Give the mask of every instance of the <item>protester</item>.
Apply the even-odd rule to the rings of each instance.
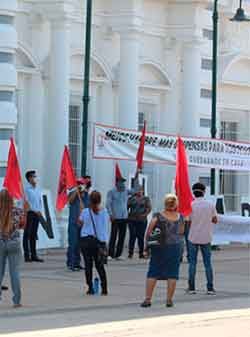
[[[151,257],[147,276],[146,289],[146,296],[144,301],[140,306],[145,308],[151,306],[151,301],[154,289],[158,280],[167,280],[167,296],[166,307],[173,307],[173,298],[176,287],[176,282],[179,277],[179,272],[181,248],[181,242],[180,235],[183,235],[184,231],[184,222],[182,217],[177,211],[178,201],[175,195],[170,194],[165,197],[164,204],[164,209],[162,212],[154,214],[151,222],[146,232],[145,253],[147,255],[147,241],[155,229],[160,230],[160,237],[159,244],[151,247]]]
[[[189,277],[188,292],[191,294],[195,294],[195,280],[197,260],[198,253],[199,247],[202,253],[203,263],[205,268],[207,281],[207,294],[211,295],[215,294],[214,284],[213,279],[213,272],[211,260],[211,244],[214,224],[218,223],[217,222],[217,214],[216,209],[212,202],[204,199],[206,188],[202,183],[195,183],[192,188],[195,199],[192,204],[192,212],[190,216],[191,224],[189,235]]]
[[[102,290],[102,295],[107,295],[108,293],[106,272],[104,266],[104,262],[102,257],[100,254],[100,247],[105,248],[108,241],[108,226],[110,219],[108,213],[106,209],[101,207],[101,194],[97,191],[93,191],[90,195],[90,203],[89,208],[85,208],[82,212],[79,218],[79,222],[81,226],[80,241],[80,245],[85,264],[85,270],[86,282],[88,286],[87,295],[94,295],[93,280],[93,261],[100,277]]]
[[[81,208],[89,208],[89,190],[91,187],[91,176],[86,176],[83,178],[79,178],[77,181],[77,186],[74,190],[70,192],[68,197],[69,209],[68,239],[67,260],[66,264],[69,270],[74,271],[78,271],[83,269],[81,264],[80,249],[80,231],[78,223],[78,219],[81,212]]]
[[[139,258],[144,258],[143,252],[144,246],[144,238],[147,225],[147,217],[150,212],[152,208],[150,198],[144,195],[143,186],[137,185],[134,191],[134,195],[128,199],[128,204],[129,214],[128,218],[130,235],[129,242],[129,253],[128,257],[133,259],[134,251],[134,247],[137,238],[139,250]]]
[[[116,179],[116,186],[111,190],[107,193],[106,207],[110,216],[111,222],[112,223],[111,228],[111,233],[109,245],[109,257],[114,258],[121,261],[123,251],[128,219],[128,212],[127,207],[129,196],[129,190],[125,188],[125,183],[126,179],[120,177]],[[118,242],[116,241],[118,236]]]
[[[4,277],[7,259],[8,260],[8,264],[12,290],[13,294],[13,306],[17,308],[21,306],[21,290],[19,270],[20,266],[21,255],[20,236],[19,229],[23,228],[26,221],[25,217],[25,213],[21,208],[14,207],[14,203],[13,199],[9,194],[7,190],[2,190],[0,193],[0,300],[1,298],[1,293],[3,289],[2,282]]]
[[[23,244],[24,256],[25,262],[44,262],[44,260],[38,257],[36,247],[36,242],[38,238],[38,234],[39,218],[42,217],[42,194],[40,189],[37,185],[37,176],[35,170],[27,171],[25,176],[28,183],[25,190],[25,195],[29,205],[29,210],[27,216],[27,223],[24,231],[23,240]]]

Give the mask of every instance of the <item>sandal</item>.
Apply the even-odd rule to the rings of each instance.
[[[143,308],[146,308],[151,307],[151,301],[148,299],[147,299],[143,301],[140,306]]]
[[[166,307],[170,307],[169,308],[174,306],[173,301],[171,300],[169,301],[167,301],[166,306]]]

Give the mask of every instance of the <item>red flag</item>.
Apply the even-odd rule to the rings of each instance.
[[[179,136],[177,141],[176,164],[176,174],[175,187],[177,196],[179,200],[179,211],[183,216],[187,216],[191,213],[192,209],[191,204],[193,200],[193,195],[192,195],[189,183],[188,164],[186,155],[185,146],[181,138]]]
[[[77,186],[76,178],[72,163],[70,158],[70,154],[67,146],[65,146],[63,155],[62,159],[60,175],[58,189],[56,205],[57,210],[60,211],[64,208],[67,203],[68,199],[67,194],[67,190]]]
[[[137,162],[137,171],[140,170],[142,170],[143,166],[144,149],[145,145],[146,135],[146,121],[144,121],[144,127],[143,127],[141,136],[140,143],[136,158]]]
[[[122,178],[122,176],[120,168],[118,163],[116,163],[115,168],[115,180],[117,180],[121,178]]]
[[[3,185],[8,191],[11,196],[12,197],[16,199],[22,199],[24,196],[23,186],[22,181],[21,174],[20,170],[17,156],[13,138],[11,138],[10,141],[10,147],[9,151],[8,158],[7,170]]]

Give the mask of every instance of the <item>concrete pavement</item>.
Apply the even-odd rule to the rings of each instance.
[[[64,265],[64,253],[60,251],[49,251],[45,253],[45,264],[24,264],[22,271],[23,299],[24,307],[17,310],[11,309],[11,291],[3,293],[3,300],[0,304],[0,334],[18,336],[99,336],[101,331],[108,331],[104,336],[151,336],[156,335],[161,336],[161,331],[167,331],[171,328],[171,336],[175,336],[178,331],[190,331],[190,336],[194,337],[193,331],[219,329],[222,325],[233,326],[227,331],[232,333],[234,327],[243,328],[249,323],[250,311],[250,264],[249,247],[230,247],[214,253],[214,261],[217,295],[214,297],[205,295],[205,280],[203,266],[199,265],[197,277],[199,294],[191,296],[184,293],[187,283],[187,263],[183,264],[181,268],[181,278],[178,284],[175,301],[176,306],[172,309],[165,308],[165,282],[159,282],[152,308],[146,310],[140,308],[139,304],[143,298],[145,278],[147,263],[137,259],[130,261],[126,260],[121,262],[113,261],[108,265],[108,272],[110,293],[108,297],[95,296],[91,297],[84,295],[84,277],[83,272],[68,272]],[[221,333],[217,336],[232,336]],[[196,326],[193,322],[201,322]],[[206,321],[211,328],[206,327]],[[157,328],[162,327],[158,333]],[[247,331],[243,336],[247,336]]]

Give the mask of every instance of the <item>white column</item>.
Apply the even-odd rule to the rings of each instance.
[[[29,107],[27,112],[26,110],[27,118],[28,118],[29,132],[27,139],[28,142],[25,144],[27,156],[25,168],[26,169],[34,168],[33,169],[37,170],[39,177],[41,177],[39,183],[42,187],[45,179],[46,181],[46,175],[44,175],[43,166],[47,162],[47,158],[44,154],[43,140],[46,136],[43,131],[44,131],[43,127],[44,123],[43,119],[44,103],[44,89],[41,76],[38,72],[32,75],[29,81]],[[34,143],[35,145],[35,152],[34,149]]]
[[[180,134],[184,136],[199,136],[200,112],[200,93],[201,71],[201,58],[200,43],[197,41],[191,41],[193,42],[184,43],[183,50],[183,79],[182,102],[182,109],[180,117]]]
[[[120,68],[119,91],[119,126],[127,128],[137,128],[138,122],[138,81],[139,59],[139,45],[138,34],[135,32],[121,32],[120,45]]]
[[[64,147],[64,145],[68,144],[69,122],[69,105],[70,83],[70,38],[69,23],[64,19],[51,22],[51,36],[50,59],[49,102],[49,114],[47,123],[49,127],[47,148],[49,155],[47,158],[47,170],[48,186],[55,197],[59,176],[61,159]]]

